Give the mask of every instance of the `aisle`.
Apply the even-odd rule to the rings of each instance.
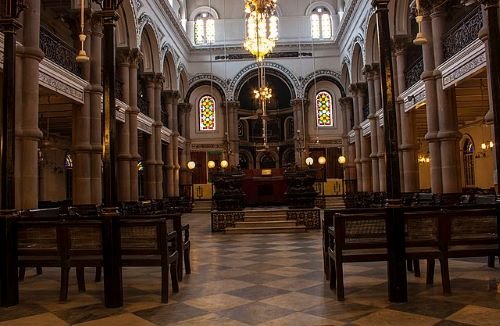
[[[35,276],[29,271],[25,282],[21,283],[22,305],[0,311],[0,325],[47,325],[54,326],[83,323],[89,325],[307,325],[463,325],[471,324],[496,325],[500,317],[500,301],[496,297],[496,278],[500,279],[500,271],[486,268],[486,259],[471,261],[452,261],[450,266],[454,296],[442,297],[437,265],[435,286],[429,289],[425,288],[425,273],[418,279],[409,274],[410,303],[393,305],[386,300],[385,263],[349,264],[345,267],[346,302],[338,303],[322,277],[321,233],[316,231],[299,234],[227,235],[210,233],[210,217],[207,213],[186,215],[184,220],[191,225],[193,274],[184,277],[179,294],[171,295],[169,304],[161,305],[159,295],[160,273],[158,268],[129,268],[123,271],[125,307],[118,309],[104,309],[102,302],[102,284],[93,282],[92,269],[86,270],[87,293],[78,293],[73,271],[68,304],[57,303],[59,274],[57,269],[45,269],[43,275]]]

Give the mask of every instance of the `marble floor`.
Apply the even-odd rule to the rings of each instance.
[[[402,325],[409,326],[442,325],[500,325],[500,270],[486,267],[486,259],[454,260],[450,262],[453,296],[442,297],[438,265],[436,269],[436,284],[428,289],[425,284],[425,272],[419,279],[408,273],[410,302],[403,304],[392,304],[387,301],[386,263],[346,264],[345,271],[346,302],[337,302],[334,292],[330,291],[322,271],[321,232],[313,231],[303,234],[263,235],[227,235],[210,233],[210,214],[188,214],[184,218],[191,226],[193,273],[183,279],[179,293],[171,295],[169,304],[160,304],[160,272],[158,268],[128,268],[124,270],[124,307],[117,309],[107,309],[103,307],[102,283],[94,283],[92,270],[87,270],[87,293],[78,293],[74,272],[72,276],[68,303],[58,303],[59,274],[57,269],[44,269],[43,275],[36,276],[33,270],[27,271],[26,280],[20,284],[21,305],[9,308],[0,308],[0,325],[34,325],[38,326],[85,325],[127,326],[132,325],[360,325]]]

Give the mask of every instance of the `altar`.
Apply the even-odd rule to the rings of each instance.
[[[244,201],[246,206],[282,205],[286,205],[285,193],[287,189],[287,184],[284,178],[282,168],[276,168],[272,169],[253,169],[245,170],[245,176],[242,183],[242,189],[245,194]]]

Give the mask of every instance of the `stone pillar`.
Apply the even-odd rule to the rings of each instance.
[[[404,185],[403,192],[416,192],[419,188],[417,153],[416,124],[415,117],[415,111],[405,112],[404,101],[401,97],[397,97],[397,104],[399,108],[401,120],[401,143],[399,147],[403,157],[402,160],[403,165],[402,176],[404,180],[403,185]],[[399,90],[406,90],[406,81],[404,73],[406,69],[406,49],[409,41],[407,36],[397,36],[394,41],[397,69],[397,78],[396,78]]]
[[[155,175],[156,173],[155,183],[156,191],[154,199],[160,200],[163,199],[163,177],[164,179],[163,171],[163,167],[164,163],[162,157],[162,144],[161,133],[163,125],[161,118],[161,109],[162,103],[161,94],[164,82],[164,78],[161,74],[157,74],[155,78],[154,101],[154,115],[153,132],[155,144]]]
[[[141,158],[138,152],[138,115],[140,111],[137,105],[138,85],[138,67],[141,57],[141,53],[139,49],[136,48],[131,50],[130,55],[129,78],[129,109],[128,113],[129,121],[129,135],[130,157],[130,163],[129,167],[130,171],[130,201],[138,201],[139,197],[138,182],[138,171],[137,166],[138,162]]]
[[[436,81],[434,77],[435,62],[434,55],[434,45],[432,31],[432,26],[429,14],[429,8],[426,7],[424,11],[424,18],[422,24],[422,29],[427,39],[427,43],[423,45],[423,52],[424,70],[422,77],[425,86],[426,96],[427,133],[425,137],[429,144],[430,159],[431,187],[433,193],[443,193],[441,162],[441,156],[440,145],[438,137],[439,126],[438,107],[438,103],[436,91]]]
[[[170,197],[179,197],[179,171],[180,167],[179,163],[178,146],[178,139],[179,135],[178,130],[177,106],[179,97],[179,93],[176,91],[166,91],[165,95],[167,99],[168,121],[169,127],[171,129],[172,133],[170,141],[168,145],[167,166],[167,195]]]
[[[27,7],[24,11],[23,32],[23,46],[17,49],[17,54],[21,61],[22,74],[16,72],[18,85],[16,95],[17,101],[21,106],[16,105],[16,141],[15,179],[16,187],[16,208],[29,209],[38,207],[38,202],[39,196],[38,191],[39,187],[38,166],[38,144],[43,135],[38,125],[39,97],[39,64],[44,55],[39,47],[40,25],[40,1],[32,0],[27,0],[25,3]]]
[[[153,124],[152,129],[152,133],[147,138],[146,159],[143,161],[145,169],[145,199],[156,199],[156,159],[155,136],[155,127]],[[148,101],[148,115],[155,121],[155,75],[146,75],[146,97]]]
[[[118,135],[117,139],[118,143],[117,163],[118,183],[117,195],[119,201],[130,201],[130,181],[130,163],[131,159],[130,150],[130,124],[129,109],[125,113],[125,120],[123,124],[117,123]],[[121,83],[121,92],[123,96],[122,101],[130,106],[130,70],[130,49],[124,48],[118,51],[117,56],[118,70],[117,68],[118,79]]]
[[[90,111],[90,143],[92,148],[91,157],[91,200],[93,204],[102,204],[102,139],[101,132],[102,128],[101,124],[102,98],[103,93],[102,82],[102,46],[103,30],[101,17],[98,15],[94,15],[92,21],[91,56],[90,54],[91,75],[90,82],[91,86]]]
[[[91,154],[92,148],[90,142],[90,108],[91,86],[89,83],[84,90],[84,103],[73,107],[72,122],[72,156],[74,165],[72,171],[73,181],[73,189],[78,189],[78,191],[73,191],[73,196],[72,200],[74,205],[91,204]],[[86,47],[85,49],[87,53],[91,53],[91,20],[87,20],[85,26],[85,33],[87,37]],[[84,79],[90,82],[90,62],[82,65]]]
[[[370,141],[364,138],[362,131],[360,128],[361,152],[361,157],[362,179],[362,192],[368,192],[372,191],[371,176],[371,172],[370,145]],[[364,118],[363,112],[366,105],[366,101],[367,83],[363,82],[357,84],[358,109],[359,113],[360,125]]]
[[[307,134],[303,124],[304,118],[303,120],[304,108],[306,104],[305,99],[296,99],[291,101],[291,105],[293,110],[293,115],[295,131],[295,164],[300,167],[305,167],[305,160],[306,156],[304,155],[306,151]]]
[[[434,74],[436,88],[437,102],[437,109],[439,125],[439,130],[437,136],[440,142],[441,158],[441,166],[443,193],[456,193],[461,192],[461,168],[459,154],[459,143],[461,136],[458,127],[458,119],[454,91],[444,91],[442,85],[442,73],[435,69]],[[438,66],[444,62],[444,53],[442,43],[442,39],[445,31],[446,23],[446,13],[443,6],[439,6],[433,10],[431,15],[432,21],[432,26],[435,66]]]
[[[374,70],[378,70],[378,67],[375,63],[374,65],[365,67],[365,72],[367,79],[368,90],[369,108],[369,114],[368,118],[370,121],[370,129],[371,151],[370,155],[371,163],[372,189],[375,193],[380,191],[379,169],[378,164],[378,130],[375,100],[375,91],[374,74]]]
[[[236,101],[231,102],[227,102],[228,108],[227,107],[228,120],[229,124],[227,129],[229,138],[229,162],[231,167],[235,167],[239,165],[239,144],[238,127],[239,121],[238,116],[238,112],[240,105],[240,103]]]
[[[381,88],[381,84],[379,68],[378,64],[373,64],[372,67],[374,90],[374,97],[375,123],[377,131],[377,149],[378,175],[379,179],[378,183],[379,191],[384,193],[386,190],[386,172],[385,149],[385,142],[384,138],[385,136],[383,128],[381,125],[378,113],[382,108]],[[372,153],[374,152],[372,149]]]
[[[354,143],[355,153],[354,162],[356,166],[356,173],[357,191],[362,191],[363,187],[362,182],[363,177],[362,173],[361,154],[361,133],[360,120],[358,100],[357,91],[357,85],[351,84],[349,89],[352,95],[353,103],[353,111],[352,109],[354,120],[354,125],[353,129],[355,133],[355,138]]]

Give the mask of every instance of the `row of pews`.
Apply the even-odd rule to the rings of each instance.
[[[420,277],[419,259],[427,260],[427,285],[433,285],[435,261],[439,260],[444,295],[451,295],[448,259],[452,258],[473,257],[487,257],[489,266],[494,267],[495,257],[500,256],[500,207],[496,202],[496,196],[488,194],[455,194],[446,196],[424,193],[424,195],[418,193],[408,197],[413,200],[409,200],[401,209],[405,224],[405,251],[409,271],[415,269],[415,275]],[[333,209],[325,210],[323,224],[323,254],[325,275],[332,289],[336,290],[337,300],[344,300],[343,263],[352,262],[388,261],[386,228],[387,212],[383,207],[369,207],[359,208]]]
[[[169,289],[169,278],[173,294],[179,291],[179,281],[182,281],[183,273],[191,274],[189,224],[182,224],[182,207],[177,207],[166,201],[123,202],[113,211],[102,209],[94,205],[71,206],[20,211],[17,215],[10,218],[14,226],[11,230],[15,239],[16,264],[19,274],[18,280],[23,282],[26,268],[34,267],[40,275],[43,267],[55,267],[60,269],[60,284],[59,299],[63,302],[68,299],[69,278],[70,270],[75,269],[79,291],[86,291],[84,272],[86,268],[95,268],[95,281],[100,283],[102,271],[104,268],[104,289],[105,297],[123,296],[122,280],[122,267],[161,267],[161,302],[168,303]],[[109,286],[113,283],[118,286]]]

